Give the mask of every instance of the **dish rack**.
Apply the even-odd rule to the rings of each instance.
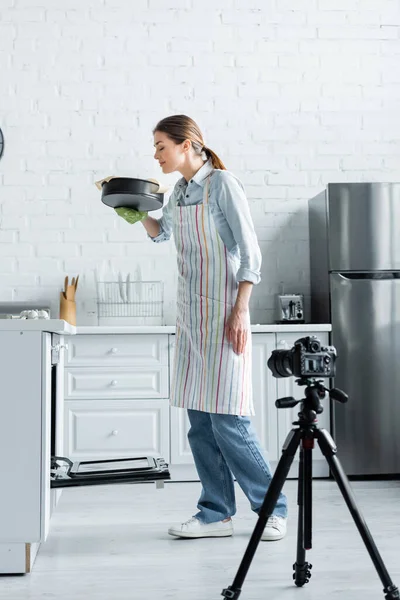
[[[144,281],[139,281],[122,282],[114,281],[97,281],[97,298],[98,320],[99,325],[163,325],[163,295],[164,289],[163,282],[159,281]]]

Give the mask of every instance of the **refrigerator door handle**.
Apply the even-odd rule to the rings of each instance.
[[[343,280],[393,280],[400,279],[400,271],[383,271],[379,272],[332,272],[332,274],[338,277]]]

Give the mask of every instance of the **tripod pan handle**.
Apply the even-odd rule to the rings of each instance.
[[[291,397],[286,397],[278,399],[275,402],[275,406],[278,408],[291,408],[295,406],[300,403],[300,400],[296,400],[295,398]]]
[[[332,388],[334,389],[329,390],[329,394],[332,399],[341,403],[346,403],[348,400],[348,395],[344,392],[341,390],[337,388]]]

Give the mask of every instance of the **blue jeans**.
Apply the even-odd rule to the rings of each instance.
[[[265,459],[249,417],[210,413],[188,409],[188,415],[191,425],[188,436],[197,471],[203,488],[197,505],[199,512],[194,516],[206,524],[226,519],[236,513],[234,485],[233,475],[249,501],[252,510],[258,514],[272,478],[269,462]],[[287,517],[287,498],[281,493],[272,514],[282,517]]]

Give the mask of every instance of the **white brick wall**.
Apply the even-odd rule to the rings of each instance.
[[[160,118],[175,112],[187,113],[199,122],[207,142],[245,183],[263,254],[262,283],[253,291],[252,322],[273,322],[274,295],[282,290],[309,293],[307,200],[332,181],[398,181],[400,177],[400,5],[398,0],[139,0],[63,0],[58,9],[51,0],[0,0],[0,123],[7,143],[0,167],[0,300],[48,300],[57,311],[58,295],[65,274],[81,274],[79,323],[93,322],[94,301],[93,269],[104,264],[106,268],[134,272],[139,262],[146,277],[166,281],[167,323],[174,323],[175,259],[173,244],[156,245],[147,240],[142,225],[130,226],[102,205],[93,181],[108,174],[161,177],[153,153],[151,129]],[[176,175],[160,178],[173,185]]]

